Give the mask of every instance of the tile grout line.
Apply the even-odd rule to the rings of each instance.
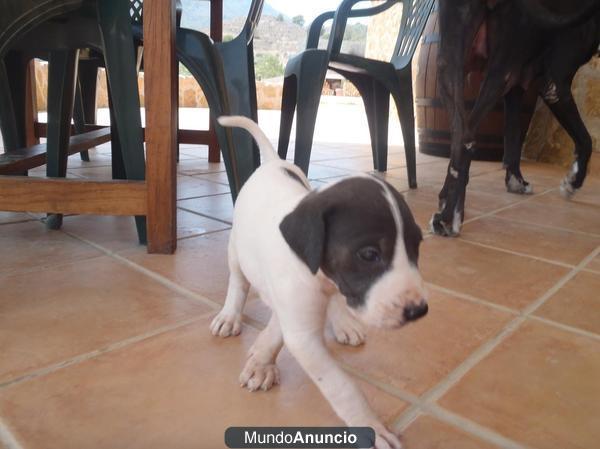
[[[417,396],[411,393],[378,380],[336,359],[342,368],[352,375],[385,392],[401,400],[410,404],[404,413],[408,413],[412,408],[414,411],[406,421],[402,429],[398,430],[404,430],[420,416],[424,414],[432,416],[469,434],[476,436],[485,441],[488,441],[503,448],[520,449],[528,449],[528,448],[492,430],[463,417],[453,413],[436,404],[429,404],[425,403]]]
[[[453,296],[459,299],[462,299],[472,303],[484,306],[516,316],[520,314],[520,311],[506,306],[489,301],[467,294],[459,292],[455,290],[451,289],[429,282],[425,282],[425,285],[433,290]]]
[[[418,396],[405,390],[393,386],[377,379],[355,368],[339,359],[335,358],[336,362],[347,372],[354,376],[399,399],[412,405],[420,404],[420,400]]]
[[[574,265],[546,258],[512,250],[478,242],[465,239],[459,235],[458,240],[467,244],[481,247],[501,252],[512,255],[531,259],[553,265],[560,266],[566,268],[572,269],[576,266]]]
[[[568,332],[581,336],[600,341],[600,334],[583,329],[563,323],[558,322],[547,318],[535,315],[528,315],[527,319],[541,322],[545,324],[562,330]]]
[[[516,317],[504,327],[500,334],[485,343],[469,357],[443,381],[423,396],[430,403],[436,401],[456,383],[474,366],[501,343],[511,334],[534,312],[540,307],[553,295],[569,281],[593,258],[600,253],[600,245],[586,257],[574,268],[560,279],[548,290],[539,298],[528,306],[524,308],[520,315]]]
[[[159,327],[150,331],[117,341],[104,346],[98,349],[80,354],[62,361],[48,365],[44,367],[27,373],[0,383],[0,390],[15,385],[40,377],[97,357],[129,346],[159,335],[184,327],[204,319],[209,312],[207,312],[195,317],[180,321],[172,324]]]
[[[451,372],[441,381],[427,392],[420,397],[420,402],[410,407],[397,418],[393,427],[399,430],[402,430],[415,419],[416,414],[421,410],[426,409],[430,404],[434,404],[451,388],[455,385],[474,367],[478,364],[511,335],[524,323],[530,314],[534,312],[540,307],[553,295],[569,281],[580,271],[594,258],[600,253],[600,245],[569,272],[562,277],[549,289],[541,296],[524,309],[521,314],[512,320],[494,337],[485,342],[474,351],[457,367]]]
[[[427,414],[470,434],[504,449],[529,449],[530,447],[517,442],[473,421],[447,410],[436,404],[428,404],[423,407],[422,413]]]
[[[463,221],[461,228],[466,224],[471,223],[484,218],[488,218],[492,216],[497,217],[495,214],[511,208],[518,205],[528,202],[536,198],[546,194],[557,189],[555,188],[551,188],[539,193],[530,195],[523,199],[510,204],[491,211],[486,212],[482,212],[481,214]],[[429,237],[436,236],[436,234],[432,233],[429,227],[429,222],[427,228],[427,233],[423,237],[424,239]],[[535,224],[527,223],[522,223],[525,224],[536,226]],[[423,202],[425,201],[418,200],[417,201]]]
[[[558,189],[555,186],[554,188],[547,189],[539,193],[530,195],[523,199],[497,209],[492,211],[486,212],[479,216],[468,219],[463,222],[463,226],[474,221],[491,216],[508,209],[521,204],[526,203],[534,199],[545,195]]]
[[[189,209],[178,205],[177,208],[186,212],[195,214],[196,215],[216,221],[220,222],[221,223],[226,224],[231,227],[232,223],[225,220],[224,220],[211,216],[195,211]]]
[[[600,239],[600,234],[566,228],[558,226],[549,225],[538,223],[529,222],[515,218],[510,218],[497,215],[492,217],[499,220],[508,221],[513,223],[525,225],[547,229],[575,234],[593,238],[597,238]]]
[[[23,446],[18,442],[13,434],[5,423],[0,416],[0,444],[3,448],[8,449],[23,449]]]
[[[177,238],[178,241],[181,241],[193,238],[209,235],[229,230],[232,228],[230,227],[227,228],[219,229],[208,231],[202,233],[189,235],[187,236]]]
[[[189,299],[206,305],[212,309],[215,310],[223,306],[221,304],[193,291],[181,286],[165,277],[155,272],[135,263],[124,257],[96,243],[75,234],[65,231],[60,231],[73,238],[89,245],[97,249],[112,258],[138,272],[143,274],[171,290]]]
[[[427,287],[432,289],[472,303],[487,307],[517,316],[522,314],[519,310],[500,305],[495,303],[466,294],[431,283],[426,283]],[[546,324],[578,335],[583,336],[597,340],[600,340],[600,334],[563,323],[550,319],[535,315],[528,315],[526,319],[540,321]],[[587,270],[583,269],[579,272],[586,272]]]
[[[6,222],[0,223],[0,230],[2,226],[26,223],[38,220],[35,218],[27,218],[25,219],[24,219],[13,221]]]

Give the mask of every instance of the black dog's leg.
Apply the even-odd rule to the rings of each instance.
[[[499,70],[497,65],[491,65],[487,72],[478,97],[464,129],[463,141],[459,146],[459,151],[451,153],[451,159],[444,186],[439,196],[440,200],[440,212],[434,214],[430,225],[433,232],[440,235],[449,236],[454,236],[459,233],[464,217],[464,207],[472,155],[475,148],[475,131],[486,114],[490,111],[501,96],[506,84],[503,71]]]
[[[439,0],[439,19],[441,40],[438,58],[438,76],[440,83],[440,95],[448,111],[452,130],[451,155],[444,186],[439,194],[439,211],[433,215],[430,224],[431,231],[441,236],[453,236],[458,234],[464,215],[465,194],[471,158],[471,146],[465,147],[463,138],[465,130],[466,118],[464,103],[464,62],[467,46],[471,44],[484,17],[485,4],[479,0]]]
[[[520,119],[520,115],[524,91],[520,86],[516,86],[509,91],[504,97],[504,114],[505,118],[504,129],[504,152],[503,165],[506,170],[505,183],[508,192],[520,194],[529,194],[533,192],[531,184],[526,181],[521,174],[520,165],[522,142],[522,133]]]
[[[586,176],[592,149],[592,140],[581,118],[576,104],[573,98],[571,88],[573,79],[578,68],[584,64],[597,52],[600,23],[600,16],[597,15],[595,19],[579,27],[575,27],[561,34],[561,38],[556,40],[550,52],[545,56],[544,78],[545,82],[541,93],[542,97],[559,122],[575,143],[575,160],[569,172],[561,185],[561,192],[565,197],[569,198],[582,186]]]
[[[545,101],[561,125],[573,140],[575,144],[575,159],[569,172],[562,182],[560,188],[562,195],[569,199],[582,185],[587,174],[588,164],[592,150],[592,140],[581,118],[576,104],[571,94],[569,85],[568,94],[554,102]]]

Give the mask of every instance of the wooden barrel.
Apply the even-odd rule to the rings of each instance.
[[[449,157],[451,137],[448,114],[438,93],[440,89],[437,80],[437,57],[439,42],[438,14],[437,6],[430,16],[423,34],[418,62],[415,89],[416,116],[419,147],[421,153],[437,156]],[[473,157],[476,160],[502,160],[503,153],[504,123],[504,110],[503,103],[501,99],[491,112],[483,120],[476,135],[476,150]],[[465,84],[464,96],[467,115],[471,110],[478,93],[483,77],[481,73],[471,73]],[[524,137],[529,125],[537,99],[536,89],[532,87],[525,93],[521,115],[521,127]]]

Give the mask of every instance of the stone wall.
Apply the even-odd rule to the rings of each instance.
[[[369,24],[367,32],[367,38],[365,55],[369,58],[386,61],[390,60],[395,46],[398,34],[400,21],[402,13],[402,4],[398,3],[386,11],[372,17]],[[381,2],[371,2],[375,5]]]
[[[398,3],[384,12],[372,17],[367,30],[366,57],[384,61],[390,61],[394,50],[400,28],[400,23],[402,15],[402,3]],[[420,45],[418,45],[413,58],[412,71],[413,89],[418,71],[417,62],[419,58]],[[390,101],[391,108],[390,117],[395,118],[397,115],[394,102]],[[372,1],[373,5],[379,4],[379,1]]]
[[[180,107],[207,107],[207,101],[199,85],[192,76],[179,76],[179,103]],[[263,82],[257,82],[257,97],[259,109],[279,109],[281,105],[282,84],[271,84]],[[47,108],[47,64],[36,60],[37,107],[39,111],[45,111]],[[100,108],[108,107],[108,101],[106,85],[106,79],[104,70],[100,69],[98,74],[97,105]],[[144,78],[142,72],[138,79],[141,106],[144,106]]]

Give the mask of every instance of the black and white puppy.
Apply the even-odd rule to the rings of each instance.
[[[302,171],[296,166],[279,158],[267,138],[253,121],[243,117],[219,117],[222,126],[237,126],[248,130],[256,140],[261,153],[262,164],[243,186],[236,202],[228,252],[230,275],[225,305],[210,326],[212,334],[223,337],[240,334],[242,311],[250,285],[256,289],[261,298],[272,310],[270,321],[251,348],[248,360],[240,376],[241,384],[251,390],[267,390],[280,381],[275,359],[284,343],[327,399],[339,417],[349,426],[369,426],[375,429],[377,449],[400,448],[399,439],[383,426],[351,379],[337,364],[324,345],[323,334],[326,318],[331,322],[336,339],[341,343],[359,345],[365,340],[364,325],[397,328],[426,314],[428,309],[425,288],[417,267],[417,262],[422,234],[402,196],[388,183],[368,175],[347,178],[318,190],[312,190]]]

